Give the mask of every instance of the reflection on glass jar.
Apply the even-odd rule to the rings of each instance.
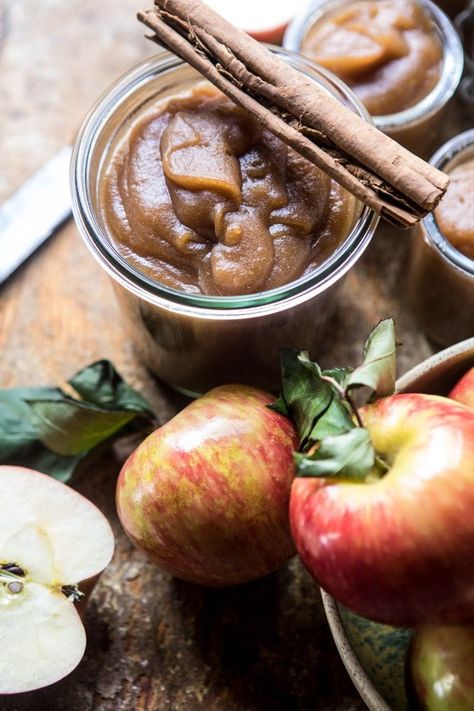
[[[325,325],[334,308],[336,287],[326,288],[318,297],[293,303],[287,301],[281,310],[270,305],[250,316],[247,308],[240,314],[226,314],[225,318],[216,319],[204,313],[198,318],[195,310],[184,312],[167,311],[117,286],[116,292],[126,318],[129,333],[144,364],[164,381],[187,394],[203,393],[216,385],[231,382],[247,383],[271,390],[279,385],[279,349],[285,347],[308,349],[315,353],[323,337]]]
[[[285,48],[299,51],[332,70],[352,88],[372,115],[374,122],[378,128],[417,154],[427,158],[439,142],[438,135],[449,102],[458,87],[463,72],[463,49],[455,28],[443,11],[430,0],[313,0],[303,13],[296,16],[285,34],[284,43]]]
[[[467,255],[474,245],[474,234],[473,173],[467,173],[470,182],[466,186],[465,214],[460,217],[458,246],[462,252],[455,248],[441,231],[440,224],[448,224],[448,206],[453,204],[453,221],[460,206],[455,204],[459,197],[458,186],[454,186],[456,191],[453,196],[454,202],[448,200],[448,194],[438,211],[426,217],[416,229],[413,238],[411,259],[408,282],[408,295],[410,304],[420,325],[428,337],[439,345],[449,345],[474,335],[474,260]],[[474,129],[454,137],[434,155],[431,162],[440,169],[450,173],[474,159]],[[466,244],[466,217],[470,218],[472,241],[470,248]]]
[[[252,294],[224,296],[181,291],[159,282],[122,255],[110,238],[100,210],[100,196],[105,172],[116,147],[135,123],[160,101],[192,89],[201,79],[193,69],[166,52],[137,66],[123,77],[102,97],[86,119],[76,142],[72,165],[72,187],[74,216],[83,238],[95,257],[112,278],[133,341],[149,369],[172,386],[188,393],[201,393],[218,384],[235,381],[271,388],[279,382],[279,350],[284,347],[304,348],[315,354],[323,337],[323,330],[334,308],[336,291],[345,274],[361,255],[373,235],[378,219],[368,208],[353,201],[347,236],[309,272],[282,286]],[[306,60],[278,48],[272,48],[284,59],[367,119],[365,110],[342,83]]]

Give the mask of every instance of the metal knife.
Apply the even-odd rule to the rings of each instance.
[[[69,184],[69,166],[72,148],[67,146],[62,149],[37,172],[22,185],[0,208],[0,283],[7,279],[13,272],[21,264],[71,216],[71,202]]]

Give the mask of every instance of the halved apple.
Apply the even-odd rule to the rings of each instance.
[[[71,488],[39,472],[17,466],[0,466],[0,649],[0,694],[25,692],[52,684],[70,673],[82,659],[86,644],[85,630],[75,604],[83,595],[81,584],[97,577],[110,561],[114,547],[113,533],[107,520],[93,504]]]

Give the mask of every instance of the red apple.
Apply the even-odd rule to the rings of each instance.
[[[465,374],[456,384],[449,394],[449,397],[461,403],[474,408],[474,366],[469,370]]]
[[[362,410],[363,421],[370,434],[376,453],[386,460],[389,468],[385,476],[365,483],[336,482],[327,479],[297,478],[293,484],[290,507],[291,526],[297,549],[305,565],[320,585],[340,602],[357,613],[373,620],[391,625],[410,626],[420,623],[448,623],[474,619],[474,411],[446,398],[419,394],[399,394],[379,400]]]
[[[120,474],[117,489],[117,504],[120,520],[129,537],[161,568],[177,577],[207,585],[228,585],[242,583],[269,573],[284,564],[294,553],[289,527],[288,512],[291,484],[294,476],[293,451],[297,445],[295,430],[288,419],[266,406],[275,398],[266,393],[246,386],[233,385],[216,388],[192,403],[166,424],[150,435],[127,460]]]
[[[416,629],[410,644],[407,666],[407,684],[409,695],[413,697],[414,705],[424,711],[472,711],[474,704],[474,625],[464,626],[427,626]]]
[[[206,4],[236,26],[245,31],[259,41],[277,44],[281,42],[287,25],[299,9],[305,5],[308,0],[295,0],[291,3],[285,0],[240,0],[206,0]]]

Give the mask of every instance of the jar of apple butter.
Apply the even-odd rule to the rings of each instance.
[[[296,50],[333,72],[351,88],[369,111],[377,127],[417,154],[427,158],[439,142],[439,129],[447,106],[459,84],[463,69],[463,48],[455,28],[443,11],[430,0],[314,0],[304,12],[296,16],[285,34],[284,47]]]
[[[447,192],[433,214],[428,215],[414,231],[408,277],[408,294],[409,302],[421,327],[434,343],[444,346],[474,336],[474,206],[472,198],[474,191],[474,130],[469,130],[453,138],[434,155],[431,161],[433,165],[449,174],[451,179]]]
[[[335,293],[344,276],[361,255],[373,235],[378,218],[307,161],[288,148],[207,83],[189,66],[165,51],[133,69],[108,90],[86,118],[75,145],[71,173],[74,217],[88,248],[112,278],[128,330],[145,364],[164,381],[187,394],[202,393],[214,386],[234,381],[270,388],[279,385],[279,349],[286,347],[305,348],[315,355],[335,304]],[[340,81],[305,59],[277,47],[272,50],[369,121],[363,106]]]

